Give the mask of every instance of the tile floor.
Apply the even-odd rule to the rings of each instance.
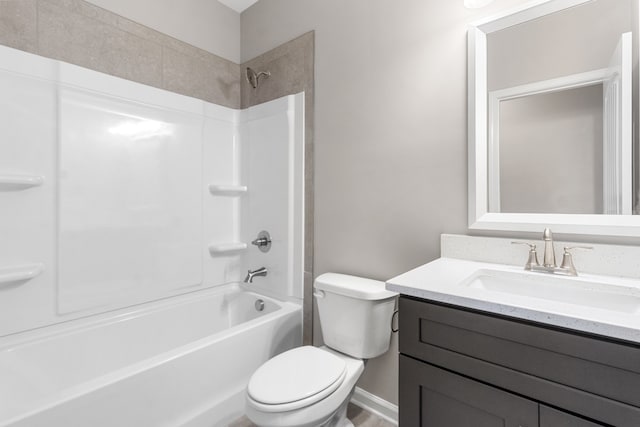
[[[352,421],[355,427],[395,427],[395,425],[355,405],[350,404],[347,413],[348,418]],[[228,427],[254,427],[256,426],[245,417],[242,418],[230,424]]]

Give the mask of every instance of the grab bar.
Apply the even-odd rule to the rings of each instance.
[[[27,281],[36,277],[42,273],[44,269],[44,265],[39,263],[40,264],[34,264],[10,267],[5,267],[0,269],[0,285],[10,284],[11,283]]]

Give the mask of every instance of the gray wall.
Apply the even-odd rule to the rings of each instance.
[[[439,257],[439,237],[441,233],[467,233],[466,51],[467,23],[522,2],[515,0],[497,0],[484,10],[466,10],[462,1],[440,0],[405,0],[401,2],[381,0],[261,0],[242,14],[242,59],[247,60],[310,30],[315,30],[315,235],[314,276],[332,271],[384,280]],[[391,352],[369,362],[359,386],[393,403],[397,403],[397,344],[394,336]]]
[[[240,14],[215,0],[86,0],[89,2],[151,28],[236,63],[240,63]]]

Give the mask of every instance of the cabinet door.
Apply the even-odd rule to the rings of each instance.
[[[399,420],[401,426],[424,427],[538,427],[538,404],[534,402],[495,388],[402,355],[400,355],[400,409]]]
[[[540,405],[540,427],[603,427],[603,425],[588,421],[561,411],[542,405]]]

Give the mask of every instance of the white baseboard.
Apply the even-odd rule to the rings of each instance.
[[[398,406],[391,403],[358,387],[356,387],[350,402],[374,414],[397,426],[398,424]]]

